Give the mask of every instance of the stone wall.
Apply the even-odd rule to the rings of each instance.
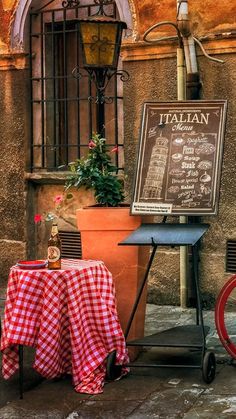
[[[10,266],[18,260],[25,257],[26,245],[25,226],[25,194],[26,192],[24,178],[25,150],[27,146],[27,131],[28,101],[27,97],[28,85],[28,71],[21,71],[14,70],[6,72],[0,72],[0,109],[1,119],[0,142],[0,217],[1,221],[0,236],[0,286],[5,283]]]

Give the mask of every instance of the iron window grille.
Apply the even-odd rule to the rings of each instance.
[[[88,75],[84,70],[84,77],[78,78],[73,77],[72,71],[77,66],[82,66],[81,60],[82,52],[76,20],[96,13],[98,6],[94,4],[80,5],[79,0],[67,1],[62,1],[61,8],[53,8],[58,2],[52,0],[40,9],[30,13],[30,58],[31,98],[31,150],[28,169],[33,172],[42,171],[57,171],[59,166],[64,165],[65,170],[69,162],[81,157],[87,153],[89,140],[97,125],[96,104],[96,89],[94,83],[89,79]],[[114,162],[119,168],[123,167],[123,133],[122,129],[123,109],[122,85],[115,76],[107,85],[105,93],[110,102],[105,104],[105,136],[110,147],[119,146],[119,154],[113,153]],[[117,18],[117,11],[115,1],[107,6],[109,14],[113,17]]]

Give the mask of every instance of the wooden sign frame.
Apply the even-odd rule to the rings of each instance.
[[[162,102],[144,102],[143,109],[138,154],[131,210],[131,214],[176,215],[213,215],[217,213],[219,197],[221,168],[223,155],[223,147],[226,118],[227,100],[211,100],[209,101],[184,101]]]

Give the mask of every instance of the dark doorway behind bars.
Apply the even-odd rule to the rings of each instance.
[[[72,70],[77,66],[82,67],[81,58],[81,48],[76,19],[89,16],[97,12],[97,6],[93,5],[80,5],[76,7],[52,8],[58,6],[58,2],[49,1],[47,5],[36,11],[30,12],[30,66],[31,88],[31,148],[29,170],[33,172],[42,171],[48,172],[58,170],[58,166],[65,165],[87,153],[89,140],[97,125],[96,117],[96,88],[89,78],[85,70],[81,70],[82,77],[78,78],[73,77]],[[114,163],[123,168],[123,109],[122,84],[115,77],[107,86],[105,94],[110,98],[109,103],[105,104],[105,134],[108,144],[112,147],[119,145],[119,154],[113,153]],[[115,2],[107,7],[107,11],[112,17],[116,17],[117,13]]]

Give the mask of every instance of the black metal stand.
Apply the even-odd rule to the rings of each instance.
[[[142,364],[133,362],[128,366],[139,367],[165,367],[172,368],[181,367],[202,369],[202,375],[205,382],[209,383],[214,379],[216,366],[215,356],[213,352],[206,351],[206,343],[205,339],[210,327],[204,326],[198,277],[198,248],[197,244],[210,225],[204,224],[171,224],[163,223],[161,224],[143,224],[122,242],[118,245],[148,245],[153,247],[145,274],[136,298],[130,317],[125,333],[125,338],[127,340],[131,325],[144,289],[153,260],[157,250],[158,246],[191,246],[192,254],[193,271],[197,302],[196,313],[196,324],[175,327],[143,338],[126,342],[127,346],[158,347],[183,348],[194,349],[201,352],[201,362],[198,364],[185,365],[179,364]],[[108,379],[113,375],[113,368],[117,368],[108,355],[107,372]],[[113,360],[116,359],[113,352]]]

